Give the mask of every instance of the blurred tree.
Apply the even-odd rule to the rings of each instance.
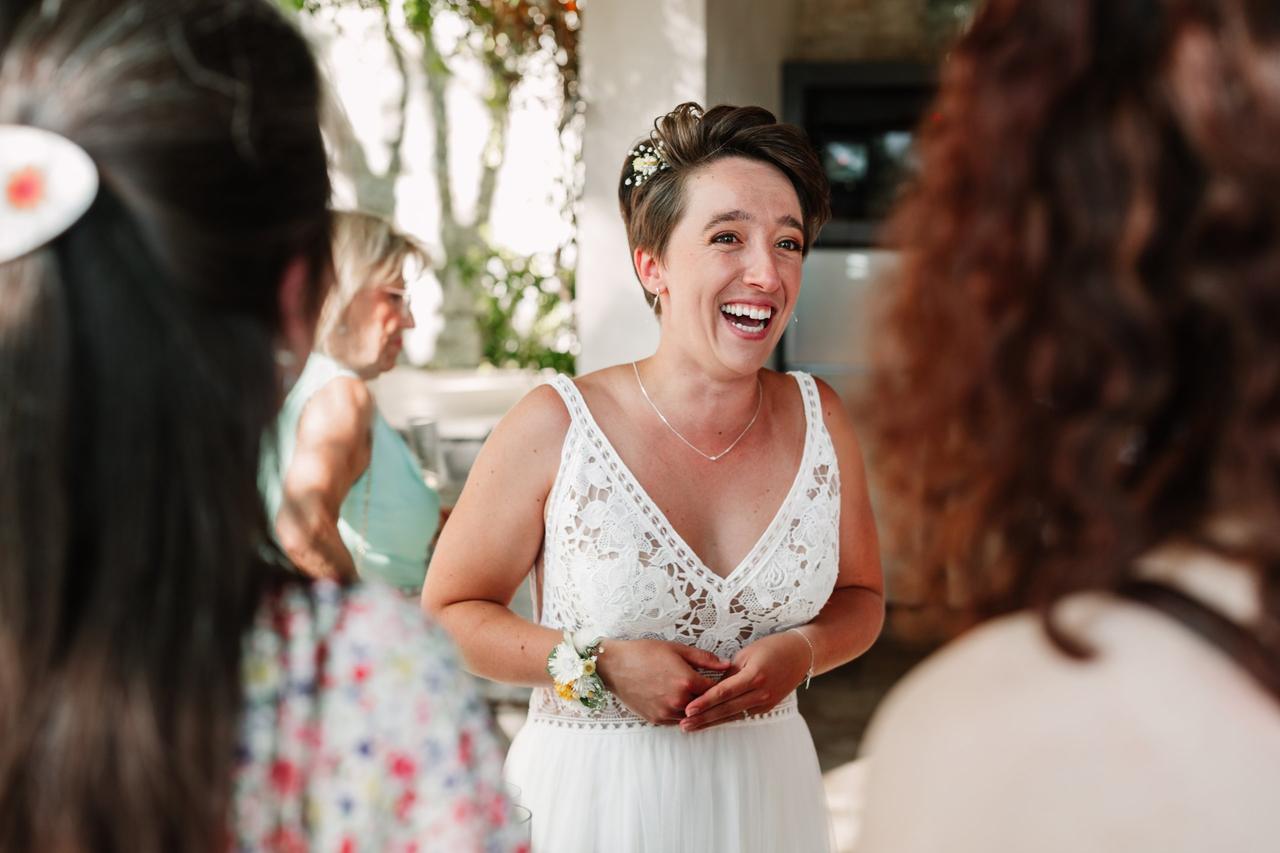
[[[484,360],[500,365],[548,367],[572,371],[576,339],[572,330],[573,266],[576,261],[576,203],[581,191],[580,155],[584,111],[578,80],[578,35],[581,22],[577,0],[327,0],[285,0],[292,7],[309,14],[350,6],[378,11],[401,85],[398,116],[388,140],[392,159],[383,173],[374,172],[348,123],[338,111],[330,135],[339,167],[353,177],[359,206],[387,214],[394,213],[394,184],[401,168],[405,109],[410,89],[408,59],[397,35],[398,24],[420,44],[421,66],[434,134],[433,154],[444,257],[435,259],[443,291],[444,328],[437,342],[435,366],[468,368]],[[490,240],[489,227],[499,171],[506,154],[513,94],[528,73],[548,66],[556,68],[560,91],[556,122],[564,159],[556,188],[571,237],[551,254],[549,274],[536,276],[528,271],[547,266],[547,259],[518,258],[499,250]],[[485,145],[476,152],[480,166],[476,202],[469,218],[460,218],[449,166],[452,156],[446,95],[456,62],[465,57],[479,61],[489,86],[483,100],[490,124]],[[436,26],[445,15],[463,24],[463,36],[442,48]],[[534,306],[533,323],[515,322],[517,305]],[[486,273],[487,269],[520,269],[516,278]],[[501,281],[501,294],[492,290]]]

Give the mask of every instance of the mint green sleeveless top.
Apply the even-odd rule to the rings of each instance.
[[[341,506],[338,529],[362,578],[378,580],[406,590],[419,590],[424,580],[429,548],[438,526],[440,503],[437,493],[425,484],[418,462],[401,437],[375,408],[371,429],[372,439],[370,464],[353,485]],[[358,378],[355,373],[323,354],[313,352],[278,414],[276,442],[265,441],[258,480],[272,527],[282,504],[283,480],[295,450],[298,424],[305,406],[318,391],[336,377]]]

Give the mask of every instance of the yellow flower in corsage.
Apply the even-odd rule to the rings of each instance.
[[[596,662],[603,649],[601,638],[597,636],[588,642],[583,637],[583,632],[573,633],[566,629],[563,633],[564,641],[556,646],[548,657],[547,670],[554,682],[556,694],[565,701],[577,701],[589,709],[596,710],[604,706],[607,696],[607,690],[597,671]]]

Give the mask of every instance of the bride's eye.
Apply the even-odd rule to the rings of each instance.
[[[715,243],[730,244],[739,242],[737,235],[730,232],[725,232],[714,235],[711,239],[711,243]]]

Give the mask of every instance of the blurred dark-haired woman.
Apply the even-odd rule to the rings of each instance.
[[[513,850],[498,776],[501,756],[477,696],[442,636],[391,591],[310,582],[289,571],[272,541],[256,483],[261,437],[276,413],[287,368],[307,354],[330,273],[327,162],[318,126],[319,77],[306,43],[276,8],[263,0],[80,0],[4,5],[0,23],[0,851]]]

